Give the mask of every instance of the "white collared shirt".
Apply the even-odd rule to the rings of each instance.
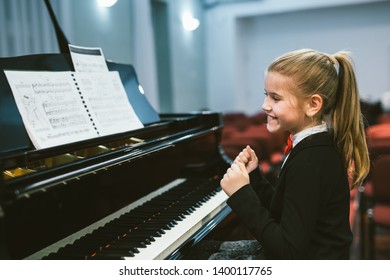
[[[293,148],[301,141],[305,138],[309,136],[314,134],[323,132],[328,131],[328,128],[326,123],[324,122],[322,122],[322,124],[305,129],[293,135],[292,140],[292,146]],[[282,166],[282,168],[287,159],[289,155],[289,153],[284,160]]]

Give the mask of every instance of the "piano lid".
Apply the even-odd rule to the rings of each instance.
[[[34,55],[6,58],[0,58],[0,92],[0,130],[5,137],[0,137],[0,153],[18,150],[25,150],[33,148],[14,99],[13,94],[3,70],[20,70],[53,71],[73,71],[74,69],[70,55],[66,54],[40,54]],[[144,125],[160,121],[159,115],[150,104],[146,97],[140,90],[140,86],[134,69],[132,65],[122,64],[108,61],[107,64],[110,71],[118,71],[129,100],[133,107],[136,114]]]

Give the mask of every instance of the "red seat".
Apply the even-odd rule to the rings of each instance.
[[[223,122],[225,127],[227,127],[231,126],[241,130],[245,129],[249,124],[249,121],[247,116],[243,113],[238,112],[236,113],[227,113],[223,115]]]
[[[266,124],[267,120],[267,114],[264,112],[258,112],[260,113],[256,113],[248,117],[249,121],[252,125],[262,125]]]
[[[376,227],[382,227],[390,229],[390,153],[379,157],[372,162],[369,181],[365,185],[365,190],[364,194],[367,202],[367,206],[366,208],[368,220],[368,259],[375,259],[375,245]]]
[[[373,161],[377,158],[381,156],[386,154],[390,154],[390,123],[386,123],[382,124],[379,124],[371,126],[366,130],[367,144],[369,149],[370,155],[371,160]]]
[[[384,113],[378,117],[378,123],[383,124],[385,123],[390,124],[390,113]]]

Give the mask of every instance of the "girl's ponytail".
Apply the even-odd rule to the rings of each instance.
[[[336,94],[336,101],[335,108],[333,112],[333,125],[335,142],[340,151],[345,157],[345,162],[348,173],[352,182],[352,187],[359,185],[368,174],[370,165],[365,133],[365,129],[360,107],[360,101],[357,83],[352,63],[348,54],[344,52],[339,52],[329,58],[335,62],[335,67],[338,68],[338,88]]]

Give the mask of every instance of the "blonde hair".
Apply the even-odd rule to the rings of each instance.
[[[370,165],[363,120],[360,107],[360,101],[358,88],[351,58],[347,52],[338,52],[333,55],[320,52],[308,49],[303,49],[288,53],[278,58],[271,63],[266,71],[271,72],[276,72],[282,75],[292,78],[298,90],[298,98],[306,99],[315,94],[321,95],[323,101],[323,105],[321,109],[315,117],[317,121],[326,121],[333,130],[335,144],[338,149],[345,157],[345,168],[352,177],[352,187],[360,185],[368,173]]]

